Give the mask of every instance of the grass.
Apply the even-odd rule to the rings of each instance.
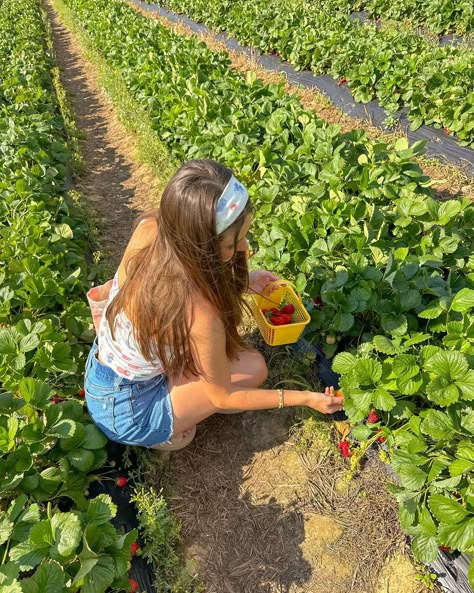
[[[144,542],[143,557],[153,566],[155,593],[201,593],[204,589],[198,577],[190,574],[185,566],[182,551],[183,542],[180,523],[176,517],[168,508],[167,502],[161,491],[156,490],[156,477],[163,472],[163,458],[151,450],[139,448],[134,450],[138,463],[131,462],[131,449],[127,449],[124,459],[124,464],[128,469],[128,474],[134,485],[131,501],[135,503],[137,510],[137,517],[139,524],[139,533]]]

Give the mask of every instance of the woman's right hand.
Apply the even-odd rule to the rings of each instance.
[[[307,392],[308,398],[307,405],[311,408],[325,414],[330,414],[343,410],[344,398],[341,396],[330,395],[331,391],[327,394],[316,392]]]

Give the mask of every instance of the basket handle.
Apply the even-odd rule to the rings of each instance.
[[[262,292],[262,295],[270,300],[271,294],[267,298],[264,294],[271,288],[281,286],[287,286],[287,285],[291,286],[294,290],[300,301],[301,302],[302,302],[301,295],[295,284],[293,282],[280,278],[277,280],[273,281],[268,284]]]

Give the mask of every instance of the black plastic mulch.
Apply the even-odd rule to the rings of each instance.
[[[120,476],[127,477],[128,471],[123,464],[123,457],[126,446],[109,441],[107,445],[108,462],[115,462],[114,472],[107,472],[108,479],[92,482],[89,488],[89,497],[93,498],[103,493],[110,495],[113,501],[117,506],[117,513],[112,522],[116,529],[124,533],[138,528],[137,511],[135,504],[131,500],[131,489],[129,483],[124,487],[117,486],[116,479]],[[141,557],[136,556],[132,558],[129,577],[137,582],[139,592],[156,593],[154,583],[152,567]],[[136,540],[143,549],[144,543],[139,536]],[[129,455],[133,463],[137,463],[132,451]]]

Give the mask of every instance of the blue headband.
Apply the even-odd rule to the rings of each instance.
[[[232,175],[221,195],[218,201],[216,211],[216,225],[217,233],[220,234],[230,227],[240,215],[243,211],[248,201],[249,197],[246,188]]]

